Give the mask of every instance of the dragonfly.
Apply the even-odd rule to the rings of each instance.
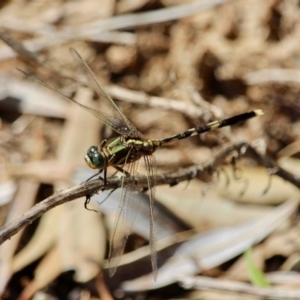
[[[173,141],[184,139],[226,126],[230,126],[257,116],[263,115],[263,111],[259,109],[254,110],[240,114],[221,120],[216,120],[208,123],[162,139],[145,139],[132,123],[127,118],[112,99],[105,91],[88,65],[85,61],[75,49],[71,48],[70,51],[80,69],[85,75],[89,84],[99,96],[104,111],[99,111],[84,105],[65,95],[25,71],[18,69],[22,73],[67,100],[77,105],[97,118],[112,129],[119,135],[109,140],[104,140],[97,146],[93,146],[89,147],[84,158],[86,163],[90,168],[99,170],[97,174],[103,172],[104,185],[107,181],[107,171],[108,167],[113,167],[124,175],[123,178],[127,177],[132,178],[132,188],[122,190],[120,201],[119,210],[116,218],[116,222],[110,243],[109,257],[110,273],[112,277],[115,273],[125,248],[126,243],[131,231],[135,217],[128,209],[128,203],[134,196],[134,177],[139,171],[138,165],[142,160],[144,167],[144,175],[146,175],[149,194],[149,203],[150,235],[149,239],[151,258],[151,262],[154,279],[155,281],[157,277],[157,256],[155,244],[154,217],[153,210],[155,195],[156,163],[154,155],[153,155],[156,150]]]

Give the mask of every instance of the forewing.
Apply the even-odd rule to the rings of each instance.
[[[122,120],[119,119],[115,117],[111,116],[106,113],[99,111],[84,105],[67,96],[63,94],[59,91],[53,88],[47,84],[38,79],[32,75],[20,69],[17,69],[21,72],[28,77],[42,85],[60,96],[69,101],[79,106],[83,109],[87,111],[99,119],[105,124],[110,127],[114,130],[121,135],[122,135],[129,130]]]
[[[130,122],[111,98],[104,90],[87,64],[80,55],[74,48],[70,48],[70,51],[74,59],[81,71],[87,77],[88,83],[95,91],[104,105],[107,106],[105,110],[109,111],[115,118],[120,120],[120,125],[122,122],[122,126],[118,127],[118,132],[127,136],[134,137],[141,137],[138,131],[133,124],[130,123]]]

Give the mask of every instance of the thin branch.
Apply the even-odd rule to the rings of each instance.
[[[170,99],[160,97],[150,96],[145,93],[131,90],[113,85],[105,87],[105,89],[109,95],[116,98],[130,103],[134,103],[146,105],[153,107],[162,108],[166,110],[172,110],[184,113],[192,118],[199,118],[203,116],[204,110],[200,108],[195,105],[186,103],[186,102]],[[60,76],[62,75],[72,80],[81,82],[81,77],[76,74],[67,70],[63,69],[58,65],[44,61],[37,55],[33,52],[27,49],[23,44],[0,31],[0,39],[3,41],[24,59],[32,63],[35,63],[43,67],[46,67],[50,70],[56,73]]]
[[[206,111],[193,104],[185,103],[187,102],[172,99],[153,96],[151,96],[143,92],[136,91],[128,89],[114,85],[105,86],[105,89],[111,97],[124,101],[131,103],[146,105],[152,107],[157,108],[161,108],[167,110],[171,110],[183,113],[188,116],[192,118],[202,118]]]
[[[277,164],[267,157],[260,155],[255,149],[245,142],[240,142],[242,143],[230,145],[220,151],[209,161],[205,164],[192,166],[192,167],[180,169],[178,171],[166,174],[158,174],[156,178],[156,185],[168,185],[173,186],[183,181],[188,181],[206,172],[210,173],[223,163],[229,154],[239,154],[239,156],[246,155],[251,157],[259,163],[263,165],[269,170],[273,170],[272,174],[275,174],[288,181],[300,188],[300,178],[286,171],[278,166]],[[17,219],[6,225],[0,229],[0,244],[10,238],[24,227],[32,222],[46,212],[57,206],[81,197],[90,197],[100,191],[118,189],[121,185],[122,179],[115,177],[109,179],[105,186],[103,184],[103,180],[99,179],[86,182],[71,188],[57,193],[37,204]],[[142,190],[148,187],[148,182],[146,176],[134,176],[135,187]],[[129,177],[124,179],[123,186],[125,188],[131,188],[133,180]]]
[[[130,103],[134,103],[148,105],[152,107],[162,108],[166,110],[172,110],[184,113],[192,118],[199,118],[203,116],[204,110],[200,108],[195,105],[186,103],[186,102],[170,99],[152,96],[150,96],[142,92],[135,91],[127,89],[117,86],[110,85],[105,88],[109,95],[116,98]],[[81,77],[74,73],[64,69],[57,65],[43,60],[40,57],[30,50],[27,49],[23,44],[0,31],[0,39],[4,42],[10,47],[24,59],[32,63],[35,63],[43,67],[47,67],[47,68],[61,76],[61,74],[72,80],[81,81]]]
[[[257,162],[265,167],[269,171],[271,175],[276,175],[287,181],[291,183],[300,189],[300,177],[297,176],[292,173],[289,172],[282,168],[275,162],[270,158],[266,156],[263,156],[256,151],[253,147],[249,146],[247,150],[247,155],[254,159]]]

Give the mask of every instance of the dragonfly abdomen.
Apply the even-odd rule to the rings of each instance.
[[[179,140],[183,139],[213,130],[227,126],[230,126],[247,120],[248,119],[264,114],[262,110],[258,109],[252,111],[237,115],[234,116],[226,119],[213,121],[201,126],[196,128],[192,128],[182,133],[174,135],[170,137],[161,140],[161,143],[164,144],[171,142],[175,140]]]

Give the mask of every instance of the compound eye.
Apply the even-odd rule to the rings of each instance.
[[[91,146],[88,150],[86,155],[85,156],[85,160],[87,164],[90,168],[96,169],[100,169],[104,168],[104,160],[103,155],[99,152],[97,147],[95,146]]]

